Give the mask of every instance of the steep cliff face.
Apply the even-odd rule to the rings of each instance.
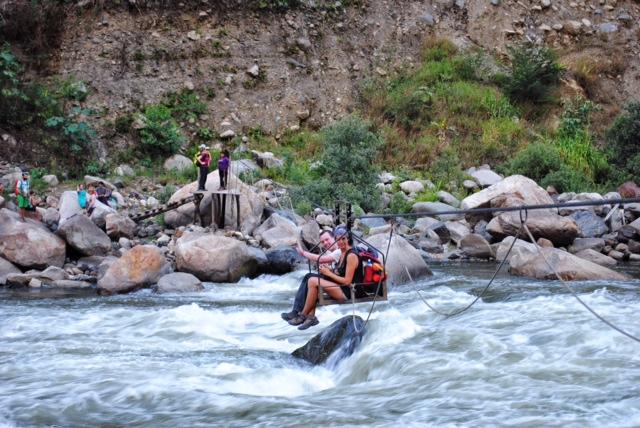
[[[417,64],[422,42],[428,37],[445,37],[466,48],[478,47],[498,57],[504,56],[506,46],[524,40],[538,40],[558,49],[569,71],[566,81],[615,112],[630,98],[640,98],[640,8],[638,2],[609,0],[584,1],[550,0],[400,0],[394,1],[366,0],[329,3],[309,0],[297,7],[279,11],[240,7],[234,2],[200,2],[198,6],[140,7],[130,0],[129,7],[95,7],[96,2],[79,2],[95,6],[75,9],[65,18],[62,40],[48,71],[52,75],[65,76],[72,75],[88,83],[91,91],[86,103],[101,113],[97,126],[148,103],[158,102],[165,94],[185,88],[194,89],[208,105],[208,114],[201,117],[195,125],[209,127],[221,133],[232,129],[236,134],[258,127],[275,135],[297,126],[319,127],[352,110],[357,103],[357,90],[364,80],[391,74],[398,68]],[[106,132],[101,137],[104,146],[119,143]]]

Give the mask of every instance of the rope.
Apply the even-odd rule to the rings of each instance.
[[[481,292],[470,304],[458,310],[447,313],[439,310],[434,307],[424,298],[415,285],[407,267],[405,265],[405,270],[415,291],[428,308],[440,315],[444,316],[446,318],[452,317],[460,314],[471,308],[475,303],[483,297],[490,287],[503,266],[508,259],[508,257],[512,250],[521,232],[526,225],[526,221],[528,214],[526,210],[524,210],[525,216],[523,219],[521,210],[520,215],[520,226],[505,256],[501,262],[488,283]]]
[[[556,203],[550,204],[526,205],[511,207],[489,208],[460,209],[448,210],[433,212],[405,213],[383,214],[370,214],[353,217],[358,219],[373,218],[380,218],[391,219],[397,217],[403,217],[407,218],[445,215],[452,214],[486,214],[498,212],[514,212],[524,210],[533,210],[574,207],[610,205],[636,203],[640,202],[640,198],[630,198],[626,199],[605,199],[598,201],[579,201],[560,204]]]
[[[529,238],[533,242],[534,242],[538,251],[547,265],[554,273],[557,278],[563,285],[583,307],[585,307],[589,312],[606,325],[631,339],[637,342],[640,342],[640,338],[631,334],[610,322],[600,315],[581,299],[575,292],[558,273],[556,269],[549,262],[541,248],[534,239],[529,229],[525,223],[524,228]]]

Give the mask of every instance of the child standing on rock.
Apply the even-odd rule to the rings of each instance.
[[[18,204],[21,220],[25,221],[26,212],[30,205],[30,185],[29,176],[28,172],[24,171],[22,173],[22,178],[16,181],[15,189],[15,193],[17,197]]]
[[[220,189],[226,189],[227,187],[228,176],[228,172],[230,165],[229,151],[225,148],[221,153],[220,158],[218,161],[218,169],[219,173]]]

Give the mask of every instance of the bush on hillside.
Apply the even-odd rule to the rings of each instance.
[[[545,176],[562,168],[563,164],[559,153],[556,148],[548,144],[541,142],[537,142],[527,146],[516,154],[510,161],[498,167],[498,170],[506,175],[511,175],[518,174],[523,175],[539,183]]]
[[[582,172],[574,170],[564,164],[559,170],[549,173],[540,183],[541,187],[553,186],[559,193],[568,192],[580,192],[592,190],[596,185]]]
[[[184,137],[181,134],[177,122],[173,119],[170,109],[163,105],[150,105],[145,110],[143,118],[146,127],[140,130],[140,142],[149,150],[158,154],[170,155],[176,153],[184,141]]]
[[[636,156],[640,149],[640,101],[632,101],[625,109],[626,111],[618,116],[611,127],[606,134],[607,144],[611,152],[611,158],[614,163],[632,176],[636,180],[640,180],[640,175],[638,172],[640,166]]]
[[[551,89],[558,83],[562,67],[558,64],[555,53],[548,48],[527,43],[522,45],[509,47],[508,51],[511,58],[511,72],[504,77],[502,82],[505,93],[514,101],[529,101],[535,103],[539,103],[547,101]]]
[[[321,133],[322,149],[319,160],[319,165],[312,180],[295,193],[294,199],[298,199],[297,204],[304,199],[318,206],[331,207],[336,200],[343,200],[357,204],[366,210],[375,210],[379,204],[380,191],[376,188],[378,170],[373,164],[383,143],[382,139],[375,133],[371,131],[369,123],[356,116],[349,116],[323,129]]]

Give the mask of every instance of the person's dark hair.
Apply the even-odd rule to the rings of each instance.
[[[222,152],[226,157],[230,157],[230,154],[228,149],[224,149]]]
[[[323,230],[319,233],[319,237],[322,237],[323,234],[327,233],[331,236],[334,237],[333,231],[329,230]]]

